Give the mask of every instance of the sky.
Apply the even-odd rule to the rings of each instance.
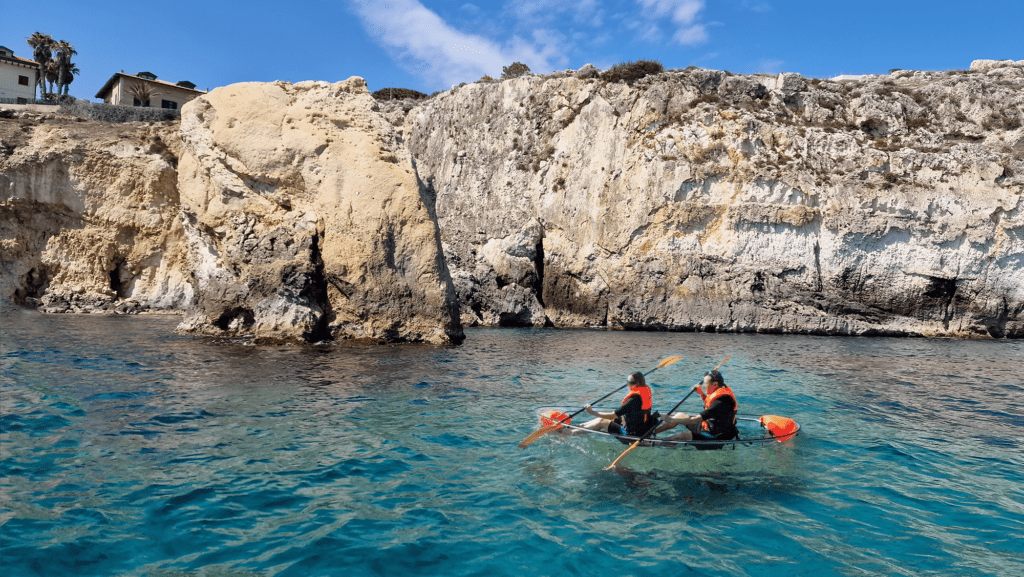
[[[171,3],[122,4],[59,0],[28,2],[5,0],[0,12],[0,44],[13,50],[17,56],[32,58],[26,40],[35,30],[69,42],[79,51],[74,61],[82,72],[69,87],[72,96],[97,101],[95,94],[114,73],[148,71],[169,82],[189,80],[203,90],[240,82],[323,80],[334,82],[356,75],[365,78],[371,91],[387,87],[411,88],[427,94],[486,76],[500,77],[503,66],[519,61],[536,73],[579,68],[588,62],[604,70],[617,63],[646,59],[659,61],[668,69],[696,66],[744,74],[794,72],[819,79],[844,74],[883,74],[894,68],[926,70],[968,69],[973,59],[1024,59],[1024,0],[966,1],[872,0],[496,0],[305,0],[228,2],[221,0],[181,0]]]

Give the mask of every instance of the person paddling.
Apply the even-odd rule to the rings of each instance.
[[[707,390],[706,394],[701,388],[701,384],[694,385],[694,389],[701,397],[704,403],[704,409],[700,414],[690,415],[680,412],[672,413],[664,418],[664,424],[659,427],[658,432],[662,432],[682,424],[686,429],[662,440],[686,441],[695,440],[729,440],[737,438],[736,417],[738,410],[738,403],[732,390],[725,383],[721,373],[716,369],[705,374],[702,384]]]
[[[589,404],[584,407],[587,412],[596,418],[580,426],[590,430],[599,431],[605,430],[610,433],[617,435],[641,436],[657,423],[659,415],[651,411],[653,404],[652,390],[646,382],[643,373],[637,371],[630,374],[626,380],[630,390],[624,398],[620,407],[613,411],[597,411]]]

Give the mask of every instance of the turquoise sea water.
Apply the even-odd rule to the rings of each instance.
[[[1024,342],[538,330],[470,330],[463,347],[261,347],[176,336],[174,317],[56,317],[15,310],[0,317],[0,567],[6,577],[29,575],[815,575],[1024,575]],[[651,376],[658,408],[667,409],[707,370],[731,353],[723,372],[739,397],[742,413],[790,415],[804,426],[797,440],[763,449],[709,452],[638,449],[615,471],[602,470],[621,449],[587,439],[544,437],[523,451],[515,446],[537,426],[534,408],[545,405],[581,406],[620,385],[628,371],[650,369],[672,353],[684,360]],[[682,409],[699,409],[693,396]]]

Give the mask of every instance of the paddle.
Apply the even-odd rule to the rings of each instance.
[[[568,416],[564,416],[554,423],[550,425],[544,426],[532,433],[519,444],[519,448],[525,448],[542,436],[561,427],[563,422],[570,422],[572,418],[583,412],[586,408],[582,408]],[[645,377],[657,370],[668,366],[681,360],[682,356],[671,356],[664,359],[653,369],[643,374]],[[590,404],[594,405],[600,402],[626,387],[629,383],[626,383]]]
[[[657,424],[656,424],[650,428],[635,442],[622,453],[607,467],[603,470],[610,470],[622,459],[639,445],[644,440],[657,429]],[[697,389],[692,387],[688,394],[684,396],[682,400],[666,414],[669,416],[691,396]],[[727,355],[715,368],[714,370],[718,370],[732,355]]]

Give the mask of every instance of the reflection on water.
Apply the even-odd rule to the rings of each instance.
[[[622,574],[766,575],[771,574],[1024,575],[1019,536],[1024,525],[1024,403],[1019,366],[1024,365],[1024,347],[1018,342],[541,330],[470,330],[461,347],[265,347],[176,336],[176,317],[54,317],[9,310],[0,320],[0,489],[0,533],[5,574],[383,574],[450,575],[591,574],[593,567]],[[592,439],[545,437],[523,451],[515,445],[536,427],[535,407],[549,405],[581,406],[616,388],[631,370],[649,370],[671,353],[684,359],[651,375],[657,408],[670,408],[708,368],[732,354],[722,371],[738,394],[742,413],[787,415],[804,425],[800,438],[761,449],[704,452],[640,448],[613,471],[602,470],[625,446]]]

